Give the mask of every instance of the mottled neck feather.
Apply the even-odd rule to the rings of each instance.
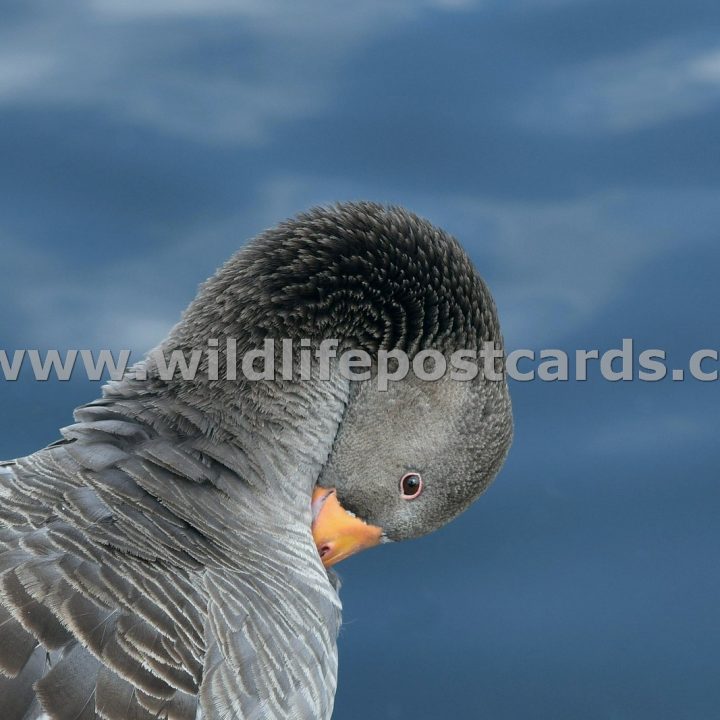
[[[105,386],[103,399],[77,411],[76,418],[82,422],[90,421],[98,410],[122,415],[148,427],[167,444],[200,461],[222,466],[253,495],[273,497],[288,514],[288,519],[309,527],[309,497],[330,451],[347,406],[350,389],[350,382],[335,375],[331,381],[241,383],[226,381],[206,384],[202,382],[167,382],[151,379],[142,382],[128,379]],[[260,509],[247,506],[248,520]]]

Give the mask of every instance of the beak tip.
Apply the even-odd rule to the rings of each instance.
[[[323,565],[327,568],[360,551],[378,544],[382,536],[382,529],[376,526],[369,525],[359,518],[347,512],[338,501],[336,491],[332,489],[317,487],[312,495],[312,534]]]

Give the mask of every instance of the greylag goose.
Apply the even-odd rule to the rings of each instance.
[[[332,713],[337,677],[336,639],[341,620],[337,578],[331,566],[356,551],[379,543],[417,537],[448,523],[482,493],[500,468],[512,439],[511,409],[506,383],[482,374],[467,382],[446,375],[430,383],[411,373],[382,390],[377,382],[377,354],[402,352],[412,359],[427,348],[448,354],[501,341],[497,313],[489,291],[455,238],[403,209],[368,203],[350,203],[312,210],[261,234],[232,257],[203,287],[159,349],[163,355],[205,348],[193,379],[163,376],[156,351],[103,388],[102,397],[76,410],[74,424],[61,430],[61,439],[32,455],[0,464],[0,714],[3,720],[201,720],[326,720]],[[270,340],[306,341],[290,348],[290,368],[272,380],[235,375],[241,357],[251,357]],[[326,377],[318,377],[315,349],[324,340],[337,339],[338,350],[364,350],[374,359],[368,378],[353,379],[331,357]],[[302,353],[309,348],[309,379],[304,375]],[[287,360],[285,343],[271,354]],[[263,371],[255,361],[248,370]]]

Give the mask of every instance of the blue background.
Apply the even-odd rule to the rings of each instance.
[[[425,0],[346,3],[332,0],[75,0],[63,3],[22,0],[0,3],[0,347],[147,349],[159,341],[205,278],[249,237],[285,217],[319,202],[364,198],[404,204],[459,236],[496,294],[508,347],[608,348],[631,336],[639,348],[664,348],[679,368],[694,349],[719,347],[718,279],[720,208],[720,4],[705,0]],[[720,717],[719,662],[720,502],[717,382],[607,383],[593,374],[586,383],[513,383],[517,438],[506,466],[487,494],[458,521],[429,538],[367,552],[341,566],[345,612],[337,719],[381,718],[702,719]],[[77,377],[70,383],[0,383],[0,458],[24,455],[55,439],[75,406],[98,395],[99,386]]]

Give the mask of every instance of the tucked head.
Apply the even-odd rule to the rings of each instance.
[[[308,211],[265,232],[248,245],[208,281],[168,340],[167,348],[192,348],[202,343],[202,335],[245,338],[240,351],[261,346],[266,338],[310,339],[316,348],[323,340],[338,340],[340,351],[351,348],[377,356],[379,351],[403,351],[411,362],[420,351],[434,349],[447,357],[459,350],[479,351],[486,342],[502,349],[502,338],[493,298],[460,244],[444,231],[402,209],[369,203],[347,203]],[[328,454],[318,478],[312,502],[314,539],[326,566],[382,539],[399,540],[420,536],[442,526],[466,508],[490,483],[505,458],[512,436],[511,408],[505,379],[454,380],[448,374],[436,381],[420,380],[411,372],[404,380],[389,383],[387,391],[381,391],[374,379],[352,383],[345,411],[334,437],[326,438]],[[226,394],[204,404],[210,407],[231,407],[237,387],[217,384],[206,391]],[[180,383],[178,393],[197,391]],[[265,397],[249,405],[264,409]],[[282,393],[270,394],[282,404]]]
[[[422,380],[410,372],[404,380],[389,383],[387,391],[379,390],[375,377],[352,385],[348,406],[313,497],[313,534],[324,563],[330,565],[381,540],[401,540],[420,536],[441,527],[469,506],[493,480],[507,453],[512,437],[512,413],[506,382],[484,378],[482,371],[475,380],[453,380],[449,373],[435,381]],[[456,239],[404,210],[362,203],[317,210],[281,226],[282,236],[293,245],[293,267],[297,277],[312,277],[311,282],[276,285],[276,296],[293,300],[283,305],[284,314],[316,337],[339,339],[344,346],[370,351],[400,349],[412,359],[419,351],[434,348],[447,357],[461,348],[478,351],[485,342],[503,347],[497,314],[490,292]]]
[[[510,402],[504,382],[452,380],[449,376],[433,382],[420,380],[411,375],[382,392],[370,381],[357,385],[329,459],[319,479],[319,487],[314,497],[315,539],[324,562],[330,565],[382,539],[397,541],[424,535],[444,525],[468,507],[491,482],[505,458],[512,435]],[[336,500],[347,513],[343,514],[333,508]],[[325,522],[324,512],[334,512]]]

